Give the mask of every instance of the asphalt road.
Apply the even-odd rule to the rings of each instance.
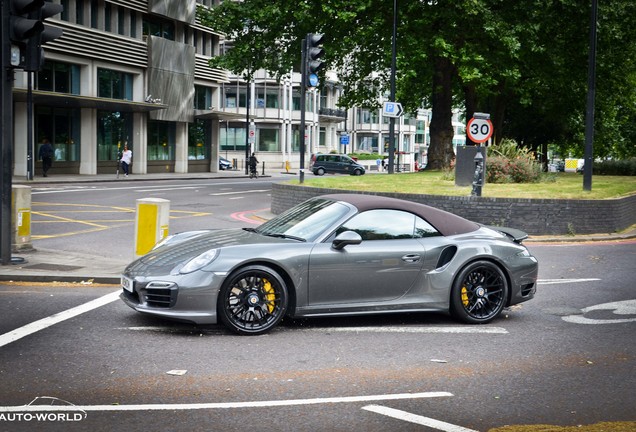
[[[290,321],[265,336],[237,337],[220,326],[197,327],[138,315],[117,299],[116,286],[5,284],[0,287],[0,430],[175,431],[259,430],[266,431],[484,431],[505,425],[583,425],[601,422],[634,422],[636,348],[633,335],[636,329],[636,303],[633,286],[636,242],[529,246],[540,262],[540,281],[536,299],[508,310],[500,319],[486,326],[461,326],[443,314],[399,314],[386,316]],[[173,210],[206,213],[170,220],[182,230],[200,227],[201,220],[213,227],[246,225],[242,212],[268,207],[267,182],[191,185],[193,189],[158,190],[160,186],[103,191],[97,187],[87,190],[43,193],[33,196],[36,217],[53,214],[57,204],[134,208],[134,200],[142,195],[170,197]],[[90,243],[107,242],[103,249],[125,254],[132,222],[119,216],[94,222],[108,228],[76,233],[69,226],[78,222],[40,222],[33,230],[40,245],[90,249]],[[52,407],[40,408],[44,422],[28,416],[33,411],[8,411],[39,398],[34,404],[66,401],[76,406],[66,417],[51,417]],[[80,225],[97,218],[76,213]],[[101,299],[100,304],[89,307],[94,299]]]

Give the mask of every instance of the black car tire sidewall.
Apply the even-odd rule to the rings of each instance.
[[[506,276],[502,270],[495,264],[489,261],[483,260],[479,260],[471,263],[462,268],[455,279],[452,286],[450,302],[450,312],[453,317],[465,323],[474,324],[484,324],[489,322],[498,317],[507,302],[509,288]],[[468,274],[469,274],[477,268],[485,266],[498,273],[503,281],[503,301],[499,306],[497,311],[489,317],[484,319],[479,319],[472,316],[467,313],[462,305],[461,294],[462,283]]]
[[[288,296],[287,287],[282,277],[274,270],[268,267],[259,265],[252,265],[238,269],[228,276],[220,289],[217,304],[217,312],[221,322],[232,331],[239,334],[250,335],[258,335],[266,333],[275,327],[282,319],[287,312]],[[228,315],[225,306],[225,300],[234,281],[238,280],[253,272],[264,273],[271,283],[276,283],[280,288],[282,297],[281,302],[280,309],[277,316],[263,328],[258,330],[247,330],[236,325]]]

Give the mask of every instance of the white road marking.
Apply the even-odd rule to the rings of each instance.
[[[256,193],[267,192],[271,190],[272,189],[264,189],[262,190],[247,190],[241,191],[223,192],[208,194],[211,196],[216,196],[233,195],[251,193]]]
[[[17,340],[58,323],[69,319],[112,302],[119,298],[120,291],[116,291],[73,308],[67,310],[33,322],[24,326],[1,335],[0,336],[0,347],[4,346]]]
[[[465,334],[509,334],[506,329],[499,327],[454,327],[428,327],[424,326],[396,327],[384,327],[376,326],[374,327],[340,327],[300,328],[294,331],[331,332],[340,332],[383,333],[426,333]],[[119,330],[140,331],[163,332],[183,331],[183,328],[176,329],[171,327],[151,326],[139,326],[137,327],[120,327],[115,329]]]
[[[344,327],[302,329],[307,330],[325,332],[355,332],[378,333],[442,333],[465,334],[506,334],[509,332],[504,328],[499,327],[453,326],[442,326],[438,327],[422,326],[407,326],[395,327],[373,326],[367,327]]]
[[[79,410],[86,411],[143,411],[176,410],[221,409],[277,407],[325,404],[354,403],[377,401],[413,399],[445,397],[450,397],[454,394],[447,392],[423,392],[421,393],[410,393],[342,397],[303,399],[259,401],[243,402],[198,403],[186,404],[150,404],[128,405],[75,405],[71,406],[59,405],[34,405],[12,406],[0,406],[0,412],[28,412],[75,411]]]
[[[562,319],[567,322],[581,324],[614,324],[621,323],[636,322],[636,316],[629,318],[607,319],[596,319],[586,318],[584,314],[592,311],[603,310],[611,311],[616,315],[636,315],[636,300],[627,300],[625,301],[611,302],[588,307],[581,310],[582,314],[563,316]]]
[[[538,278],[537,283],[542,285],[551,284],[557,284],[576,283],[596,281],[600,281],[602,279],[596,278],[579,278],[577,279],[539,279]]]
[[[362,409],[397,419],[447,432],[479,432],[474,430],[455,425],[441,421],[395,409],[376,405],[369,405],[362,408]]]
[[[184,186],[182,187],[175,187],[163,188],[143,189],[135,189],[135,192],[140,192],[144,193],[149,192],[166,191],[183,190],[190,189],[190,190],[194,189],[198,189],[201,187],[193,186]]]

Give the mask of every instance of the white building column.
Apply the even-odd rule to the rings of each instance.
[[[175,164],[175,173],[187,173],[188,167],[188,124],[184,122],[176,122]]]
[[[80,175],[97,175],[97,169],[97,110],[88,108],[82,108],[80,111],[80,122],[81,126],[80,137],[80,164],[79,171]]]
[[[134,139],[132,144],[133,158],[133,174],[147,174],[147,114],[145,113],[133,113],[133,123]]]

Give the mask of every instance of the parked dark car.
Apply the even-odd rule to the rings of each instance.
[[[353,175],[361,175],[365,174],[365,168],[347,155],[341,154],[317,154],[312,157],[310,168],[314,175],[323,175],[326,173],[341,173]]]
[[[483,226],[447,212],[421,204],[380,196],[356,194],[335,194],[312,198],[255,228],[208,230],[181,233],[167,238],[149,253],[128,265],[122,276],[122,300],[136,311],[155,316],[203,324],[223,323],[234,332],[251,335],[264,333],[275,327],[284,316],[299,317],[334,316],[423,311],[446,311],[464,323],[486,323],[496,318],[504,307],[530,300],[535,296],[538,262],[521,243],[527,236],[523,231],[508,228]]]
[[[219,158],[219,169],[222,170],[227,170],[232,168],[232,163],[228,160],[224,158],[220,157]]]

